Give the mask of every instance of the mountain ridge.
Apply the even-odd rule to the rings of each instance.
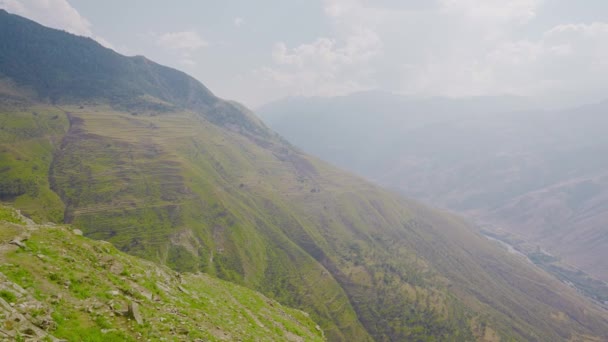
[[[268,134],[267,129],[254,117],[243,112],[237,105],[219,99],[201,83],[184,72],[155,63],[142,56],[125,57],[110,49],[104,47],[90,38],[71,35],[63,31],[50,29],[27,19],[8,13],[0,8],[0,39],[0,69],[3,75],[16,82],[17,86],[33,90],[38,100],[47,101],[53,104],[64,102],[109,100],[116,107],[126,111],[149,110],[160,112],[181,109],[190,109],[206,115],[207,119],[217,124],[232,125],[246,131],[253,131],[257,134]]]

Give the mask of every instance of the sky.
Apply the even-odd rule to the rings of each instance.
[[[608,0],[241,0],[103,0],[0,0],[0,7],[52,27],[94,38],[103,45],[126,55],[143,55],[157,62],[185,71],[202,82],[220,97],[239,101],[252,108],[289,96],[334,96],[369,90],[384,91],[415,96],[439,96],[460,97],[494,95],[515,95],[531,97],[547,103],[570,105],[608,100]]]

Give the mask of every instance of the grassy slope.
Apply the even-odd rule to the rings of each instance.
[[[248,141],[240,139],[243,146],[221,144],[223,139],[236,139],[240,134],[230,133],[189,114],[149,117],[140,117],[113,112],[108,108],[81,109],[72,107],[72,127],[55,159],[51,178],[67,205],[66,219],[83,228],[91,237],[108,240],[128,252],[165,263],[179,270],[188,271],[202,270],[211,274],[259,289],[283,302],[306,309],[322,322],[330,337],[341,338],[346,334],[353,336],[366,336],[344,292],[332,278],[322,276],[324,269],[273,224],[271,215],[261,215],[261,200],[248,191],[241,191],[239,179],[231,172],[251,170],[239,160]]]
[[[121,249],[187,271],[199,270],[255,288],[282,302],[308,311],[323,327],[330,339],[356,338],[364,340],[368,332],[376,339],[460,340],[470,338],[472,329],[478,338],[496,331],[505,338],[536,340],[565,340],[572,336],[600,334],[608,328],[607,322],[566,288],[474,235],[462,222],[400,199],[305,155],[274,139],[255,139],[211,124],[195,114],[185,112],[153,116],[133,115],[114,111],[108,107],[62,107],[71,119],[71,129],[55,155],[50,178],[66,204],[66,219],[85,230],[91,237],[109,240]]]
[[[69,127],[68,122],[62,111],[49,106],[41,107],[34,106],[23,112],[21,107],[8,111],[0,111],[0,200],[11,200],[23,210],[25,214],[39,221],[52,221],[59,222],[63,220],[64,205],[58,195],[49,189],[48,174],[54,151]]]
[[[68,226],[28,226],[7,222],[6,218],[16,221],[6,208],[0,207],[0,300],[10,300],[30,321],[46,327],[46,332],[55,337],[76,341],[132,341],[144,339],[192,340],[201,339],[212,341],[229,340],[270,341],[324,341],[322,332],[316,328],[316,324],[303,312],[283,307],[276,302],[248,289],[201,274],[180,274],[147,261],[119,252],[111,244],[92,240],[75,235]],[[137,302],[144,322],[140,325],[124,315],[129,302]],[[18,324],[5,317],[1,322],[3,332],[17,333]],[[11,239],[29,236],[24,242],[26,250],[7,244]],[[11,282],[25,289],[26,294],[13,287]]]

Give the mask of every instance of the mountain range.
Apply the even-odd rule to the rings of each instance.
[[[45,27],[24,18],[0,10],[0,199],[37,223],[68,224],[90,238],[107,241],[123,252],[169,267],[188,278],[200,272],[257,291],[281,304],[307,312],[329,341],[397,341],[532,340],[540,341],[579,340],[600,341],[608,335],[608,315],[576,292],[537,267],[480,236],[464,219],[404,198],[305,153],[269,129],[252,112],[236,102],[221,100],[191,76],[140,57],[125,57],[88,39]],[[26,278],[12,275],[12,281],[27,291],[36,291]],[[92,301],[96,294],[86,291],[77,298]],[[53,234],[53,230],[41,229],[35,234]],[[108,322],[92,322],[97,330]],[[253,298],[260,295],[243,291],[245,297]],[[305,327],[291,333],[308,334]],[[304,317],[300,327],[310,326]]]

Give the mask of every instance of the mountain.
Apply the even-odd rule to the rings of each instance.
[[[537,108],[530,99],[510,96],[494,97],[480,97],[460,100],[445,98],[417,98],[376,91],[368,91],[345,96],[324,98],[320,97],[292,97],[262,106],[256,110],[260,117],[276,131],[283,135],[296,145],[325,159],[364,175],[370,176],[377,164],[395,157],[396,150],[410,132],[420,128],[450,122],[457,117],[456,113],[462,113],[483,115],[499,108],[499,112],[509,112]],[[424,146],[411,146],[412,149],[427,148]],[[315,133],[314,139],[311,139],[310,133]],[[301,130],[296,129],[301,126]]]
[[[164,267],[117,251],[110,243],[83,238],[80,232],[68,226],[48,225],[37,225],[8,208],[0,206],[0,307],[2,328],[0,334],[1,340],[46,340],[61,339],[73,341],[125,341],[173,339],[177,335],[189,340],[203,339],[210,341],[249,339],[260,341],[324,341],[322,332],[306,313],[283,307],[279,303],[246,288],[200,274],[181,274]]]
[[[274,133],[243,106],[217,98],[196,81],[178,71],[153,64],[145,70],[130,66],[133,77],[107,77],[106,84],[125,90],[98,89],[99,76],[93,71],[111,65],[106,75],[123,74],[135,59],[117,55],[88,39],[46,28],[2,11],[0,41],[12,50],[0,49],[0,65],[17,65],[16,59],[30,60],[49,71],[13,73],[2,68],[0,121],[0,198],[38,222],[65,222],[83,231],[86,237],[112,242],[119,250],[189,273],[202,272],[258,291],[284,305],[307,311],[329,340],[384,341],[530,340],[547,341],[604,339],[608,330],[608,315],[538,268],[488,241],[458,217],[429,208],[382,189],[300,151]],[[175,89],[190,89],[187,97],[163,88],[166,83]],[[70,91],[81,83],[96,85],[85,92]],[[64,86],[61,91],[38,88],[37,83]],[[59,50],[45,43],[52,36],[62,44]],[[74,72],[65,69],[79,63],[84,64]]]
[[[608,237],[605,224],[608,213],[607,191],[608,143],[606,136],[608,102],[560,111],[546,111],[530,108],[523,110],[515,105],[506,106],[504,101],[482,108],[477,105],[478,99],[437,99],[415,100],[395,95],[373,96],[357,94],[351,96],[328,99],[314,98],[282,101],[260,109],[260,113],[271,127],[305,150],[417,199],[467,215],[493,227],[497,227],[544,249],[601,280],[608,281]],[[488,99],[490,104],[497,99]]]
[[[244,112],[240,106],[223,101],[216,97],[201,83],[184,73],[155,63],[141,56],[127,58],[109,49],[103,47],[92,39],[70,35],[58,30],[50,30],[40,25],[32,25],[28,19],[10,15],[1,9],[3,19],[0,23],[3,38],[0,42],[0,69],[3,75],[47,102],[53,104],[77,101],[109,101],[118,108],[128,111],[146,110],[163,112],[188,108],[205,114],[206,119],[214,123],[235,125],[244,124],[240,129],[259,129],[258,125],[254,125],[255,118]]]

